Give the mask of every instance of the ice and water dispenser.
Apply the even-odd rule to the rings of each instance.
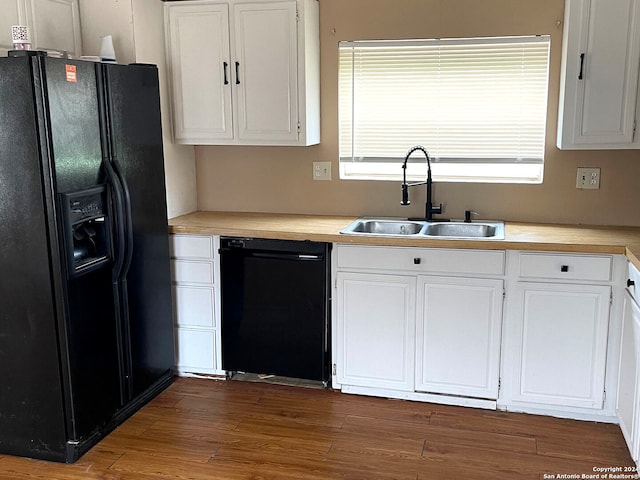
[[[75,277],[97,268],[112,260],[112,251],[108,202],[108,192],[106,186],[98,186],[90,189],[71,193],[61,194],[62,211],[64,226],[65,243],[67,270],[70,277]]]

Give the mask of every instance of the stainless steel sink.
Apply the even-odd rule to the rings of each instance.
[[[364,217],[356,220],[339,233],[347,235],[355,235],[421,237],[453,239],[504,239],[504,223],[500,221],[486,221],[464,222],[460,221],[434,222],[393,218],[372,218]]]
[[[481,223],[477,222],[468,223],[464,222],[444,222],[440,223],[429,223],[423,233],[425,236],[460,238],[504,238],[504,224],[500,222]]]
[[[418,235],[426,224],[425,222],[413,221],[398,219],[374,219],[362,218],[355,221],[339,233],[346,234],[381,235],[394,236],[405,236]]]

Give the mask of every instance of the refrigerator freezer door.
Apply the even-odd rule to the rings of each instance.
[[[128,191],[130,212],[129,223],[131,229],[123,281],[123,289],[128,301],[128,323],[131,370],[130,397],[134,398],[143,393],[162,376],[173,368],[173,329],[165,181],[157,67],[145,65],[103,65],[110,127],[110,156]]]

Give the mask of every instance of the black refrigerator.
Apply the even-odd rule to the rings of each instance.
[[[150,65],[117,65],[53,58],[37,52],[12,52],[0,61],[0,453],[71,463],[171,383],[174,351],[166,200],[157,67]]]

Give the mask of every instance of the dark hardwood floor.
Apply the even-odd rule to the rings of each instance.
[[[86,480],[221,479],[263,480],[280,479],[400,479],[405,480],[469,479],[508,480],[545,478],[543,474],[594,475],[594,467],[621,467],[633,465],[618,426],[537,416],[364,397],[323,390],[246,382],[178,378],[170,387],[86,454],[76,464],[68,465],[0,455],[0,479]]]

